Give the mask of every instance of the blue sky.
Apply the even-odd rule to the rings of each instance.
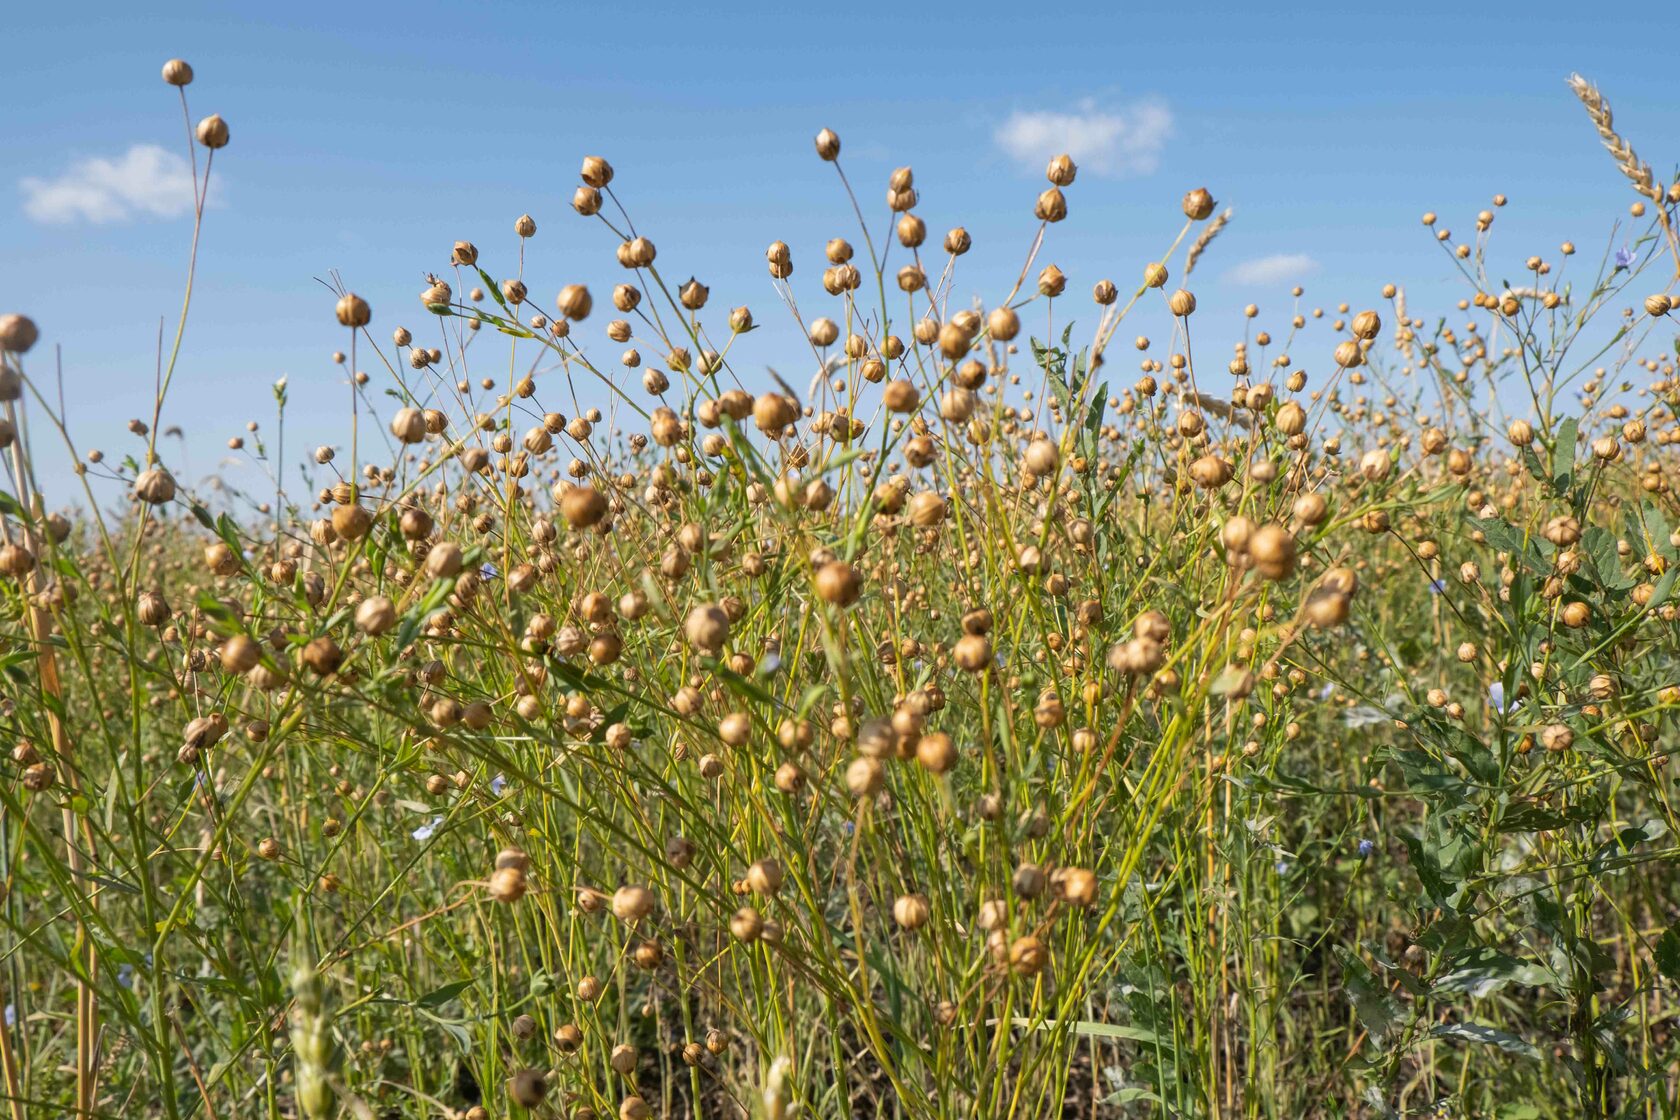
[[[1551,254],[1567,236],[1595,255],[1631,199],[1563,82],[1576,69],[1603,86],[1622,129],[1665,179],[1679,150],[1665,49],[1649,31],[1592,6],[1537,3],[1509,12],[1414,2],[1403,9],[1300,3],[1283,15],[1234,4],[894,5],[440,5],[417,0],[346,5],[32,5],[8,19],[7,182],[0,191],[0,310],[30,313],[43,332],[30,368],[42,373],[61,344],[73,429],[80,446],[129,451],[126,419],[148,413],[159,321],[177,311],[190,225],[173,161],[185,146],[178,104],[157,73],[171,55],[194,64],[193,114],[223,113],[234,139],[217,160],[218,203],[209,216],[187,345],[166,418],[187,430],[190,477],[210,471],[248,418],[271,422],[270,383],[289,377],[295,447],[345,439],[344,392],[328,354],[345,343],[317,277],[335,269],[373,304],[375,332],[427,325],[416,295],[458,237],[476,241],[492,274],[512,273],[515,217],[529,211],[540,227],[527,252],[526,279],[546,311],[562,283],[589,282],[600,298],[620,278],[609,233],[568,208],[581,156],[600,153],[617,167],[616,190],[657,245],[666,276],[699,275],[719,310],[745,302],[768,327],[736,350],[743,376],[773,364],[802,388],[810,370],[763,269],[763,246],[777,237],[793,245],[802,301],[818,304],[821,243],[833,235],[859,240],[843,195],[809,140],[820,126],[841,132],[847,173],[876,216],[891,168],[911,163],[931,232],[963,223],[975,238],[957,287],[991,301],[1007,290],[1032,235],[1045,146],[1066,140],[1083,169],[1041,259],[1069,273],[1073,314],[1089,317],[1088,287],[1103,276],[1128,284],[1175,234],[1181,193],[1204,184],[1237,215],[1196,273],[1199,338],[1223,350],[1244,331],[1238,308],[1258,302],[1261,327],[1285,327],[1293,279],[1307,286],[1306,305],[1374,304],[1383,281],[1405,282],[1414,312],[1445,312],[1461,294],[1449,263],[1417,223],[1426,208],[1465,232],[1496,191],[1511,197],[1495,229],[1514,276],[1527,253]],[[584,327],[598,356],[616,355],[600,312]],[[1296,348],[1302,363],[1331,346],[1327,333]],[[1161,335],[1165,321],[1145,315],[1139,329]]]

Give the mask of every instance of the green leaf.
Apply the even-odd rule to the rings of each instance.
[[[1680,984],[1680,926],[1671,926],[1658,939],[1653,951],[1653,957],[1661,975],[1673,982]]]
[[[1151,1090],[1137,1086],[1131,1086],[1118,1089],[1105,1098],[1104,1104],[1117,1105],[1140,1101],[1145,1101],[1156,1104],[1165,1104],[1162,1098]]]
[[[1460,954],[1452,960],[1447,971],[1433,985],[1434,994],[1463,994],[1473,999],[1484,998],[1514,983],[1529,986],[1538,986],[1546,982],[1547,973],[1541,966],[1508,955],[1487,947],[1477,947]]]
[[[1342,967],[1344,990],[1361,1025],[1379,1047],[1384,1046],[1389,1034],[1402,1021],[1403,1009],[1368,966],[1345,947],[1335,946],[1334,953]]]
[[[1582,542],[1598,577],[1598,582],[1608,589],[1616,591],[1625,591],[1633,587],[1637,581],[1625,573],[1617,549],[1617,540],[1614,534],[1599,526],[1592,526],[1586,530]]]
[[[1578,437],[1578,420],[1570,417],[1560,424],[1555,442],[1552,460],[1553,466],[1553,481],[1558,490],[1565,491],[1572,485]]]
[[[1049,1031],[1064,1028],[1075,1034],[1088,1037],[1144,1042],[1153,1045],[1160,1045],[1163,1041],[1156,1031],[1135,1026],[1083,1020],[1065,1021],[1050,1019],[1036,1020],[1024,1017],[1011,1018],[1012,1026],[1030,1030]]]
[[[1549,574],[1551,567],[1544,558],[1537,544],[1504,519],[1495,518],[1480,522],[1478,526],[1489,544],[1497,550],[1511,555],[1513,562],[1520,562],[1536,574]]]
[[[1589,870],[1596,874],[1608,870],[1626,866],[1632,849],[1639,844],[1657,839],[1667,833],[1667,825],[1660,820],[1654,818],[1642,825],[1620,829],[1614,837],[1600,846],[1589,860]]]
[[[501,291],[500,285],[494,280],[486,270],[481,267],[476,267],[477,271],[495,302],[505,310],[509,310],[508,305]]]
[[[414,1002],[417,1007],[435,1009],[455,998],[474,983],[471,978],[443,985],[417,998]]]
[[[1480,1024],[1468,1023],[1448,1023],[1434,1026],[1430,1032],[1431,1037],[1457,1039],[1487,1045],[1493,1045],[1506,1052],[1539,1060],[1541,1055],[1536,1047],[1517,1036],[1498,1029]]]

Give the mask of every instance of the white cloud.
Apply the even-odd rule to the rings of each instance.
[[[1253,259],[1237,264],[1222,274],[1225,281],[1241,285],[1256,285],[1273,284],[1302,279],[1316,271],[1318,267],[1316,260],[1307,254],[1293,253],[1283,253]]]
[[[49,225],[84,221],[98,224],[130,220],[139,217],[172,218],[193,212],[194,192],[191,166],[185,157],[153,144],[136,144],[115,158],[94,157],[77,160],[61,175],[48,179],[25,177],[19,181],[25,213],[34,221]]]
[[[1041,174],[1049,159],[1064,152],[1070,154],[1081,170],[1098,176],[1119,177],[1150,174],[1157,169],[1162,150],[1173,132],[1173,116],[1164,102],[1145,99],[1104,108],[1087,98],[1071,112],[1017,110],[998,127],[993,137],[1000,149],[1028,170]]]

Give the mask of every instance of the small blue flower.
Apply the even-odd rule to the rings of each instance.
[[[131,964],[125,963],[119,967],[116,978],[119,985],[129,989],[133,987],[134,968]]]
[[[1358,843],[1357,848],[1358,854],[1361,859],[1369,858],[1373,852],[1375,848],[1374,842],[1368,839],[1361,839]]]
[[[440,815],[433,817],[430,821],[413,831],[412,836],[415,841],[425,842],[432,838],[445,819]]]
[[[480,575],[486,579],[494,579],[499,577],[499,572],[493,563],[486,562],[481,566]]]
[[[1621,271],[1630,268],[1636,260],[1636,252],[1625,245],[1614,253],[1615,271]]]
[[[1334,691],[1334,682],[1327,682],[1320,691],[1318,695],[1320,700],[1328,700]]]
[[[490,787],[493,796],[500,796],[507,785],[507,780],[503,774],[498,774],[491,780]]]
[[[1502,713],[1506,711],[1506,701],[1504,688],[1502,682],[1496,681],[1488,687],[1488,699],[1491,706],[1497,711]]]
[[[1446,587],[1446,580],[1438,578],[1430,581],[1429,588],[1432,594],[1439,595],[1443,593]]]
[[[6,1027],[10,1028],[16,1026],[17,1014],[15,1004],[6,1004],[4,1011],[4,1018]]]

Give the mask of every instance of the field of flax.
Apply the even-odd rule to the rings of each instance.
[[[1202,323],[1193,268],[1230,217],[1205,189],[1161,216],[1161,256],[1086,287],[1045,262],[1078,184],[1073,160],[1052,160],[1017,283],[973,303],[961,268],[971,235],[926,228],[910,168],[854,196],[833,132],[814,145],[837,174],[834,240],[764,253],[783,307],[732,307],[663,263],[606,159],[585,158],[572,207],[625,269],[610,293],[523,274],[529,215],[485,249],[456,242],[414,304],[390,310],[342,289],[323,299],[321,331],[345,369],[344,445],[307,456],[308,485],[241,506],[175,478],[159,446],[181,334],[163,346],[156,407],[120,454],[89,453],[62,424],[62,389],[26,315],[1,319],[0,721],[8,746],[0,792],[0,1065],[10,1118],[588,1118],[1673,1117],[1680,1114],[1680,888],[1672,747],[1680,724],[1675,288],[1680,187],[1658,183],[1589,83],[1570,82],[1607,149],[1606,193],[1629,225],[1605,245],[1494,248],[1499,199],[1456,234],[1423,218],[1464,283],[1457,307],[1412,307],[1394,284],[1281,323]],[[782,363],[808,386],[731,364],[736,344],[763,315],[792,315],[810,346]],[[201,201],[230,129],[186,115]],[[1170,314],[1170,337],[1132,337],[1135,309]],[[244,448],[285,480],[282,448]],[[81,466],[49,480],[36,464],[69,454]],[[185,108],[190,66],[164,67]]]

